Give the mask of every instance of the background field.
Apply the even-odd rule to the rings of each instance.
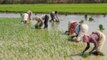
[[[64,32],[58,31],[51,31],[40,29],[42,30],[38,29],[32,29],[30,25],[27,25],[21,24],[20,19],[8,18],[0,18],[0,60],[72,60],[72,56],[70,55],[74,54],[79,53],[83,50],[84,47],[82,46],[85,45],[80,43],[76,44],[78,43],[73,43],[72,41],[72,43],[68,41],[68,37],[67,36],[62,34]]]
[[[0,11],[3,12],[25,12],[29,10],[30,10],[36,13],[49,13],[49,12],[57,10],[58,12],[67,13],[107,13],[107,4],[106,3],[104,4],[10,4],[4,5],[6,4],[0,5]]]

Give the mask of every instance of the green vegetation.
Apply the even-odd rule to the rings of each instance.
[[[3,12],[26,12],[27,10],[31,10],[36,13],[46,13],[57,10],[58,11],[64,13],[107,13],[107,4],[6,4],[8,5],[4,4],[2,5],[0,5],[0,11]]]
[[[74,57],[70,55],[74,54],[73,55],[80,53],[83,49],[84,44],[80,43],[76,44],[78,43],[70,42],[67,40],[69,38],[65,35],[62,35],[62,32],[60,31],[51,31],[50,29],[50,31],[42,29],[35,29],[31,28],[31,25],[25,25],[20,22],[20,19],[10,18],[0,18],[0,60],[72,60],[72,57]]]

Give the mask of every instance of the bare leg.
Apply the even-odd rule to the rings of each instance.
[[[84,51],[87,51],[90,47],[90,43],[87,43],[87,45],[85,49],[83,50],[82,55],[86,52]]]
[[[98,51],[98,45],[95,41],[94,43],[94,47],[93,48],[89,53],[89,54],[93,54],[91,53],[95,50]]]

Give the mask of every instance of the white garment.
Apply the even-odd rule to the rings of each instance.
[[[79,41],[81,41],[83,36],[86,34],[88,34],[88,30],[89,28],[87,24],[83,23],[82,23],[80,27],[80,31],[78,36],[76,40]]]
[[[100,31],[97,31],[99,34],[100,35],[99,42],[98,50],[101,51],[103,47],[105,40],[106,42],[106,37],[104,33]]]
[[[87,24],[83,23],[82,25],[81,23],[80,29],[80,33],[88,33],[88,30],[89,28]]]
[[[27,21],[28,19],[28,14],[26,13],[24,13],[24,18],[23,16],[24,21]]]
[[[39,25],[44,22],[43,18],[43,14],[42,16],[36,16],[35,20],[36,18],[36,23],[34,24]],[[43,28],[43,24],[42,26],[39,28]]]
[[[44,22],[43,17],[44,19],[44,15],[40,15],[42,16],[36,16],[36,20],[40,20],[40,21]]]

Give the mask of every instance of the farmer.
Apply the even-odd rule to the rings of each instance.
[[[88,33],[88,27],[87,23],[86,25],[82,19],[78,24],[76,21],[69,22],[69,26],[68,24],[69,27],[67,32],[66,30],[66,34],[71,35],[71,39],[75,41],[79,42],[84,34],[87,33]],[[80,23],[80,24],[79,25],[79,23]]]
[[[42,18],[44,21],[44,29],[47,28],[48,28],[48,24],[49,16],[48,15],[44,15]]]
[[[27,11],[29,12],[23,14],[23,19],[25,24],[32,22],[31,21],[31,16],[32,12],[31,11]]]
[[[75,35],[75,29],[77,25],[77,22],[75,21],[69,21],[68,24],[68,32],[67,30],[68,35]]]
[[[88,53],[90,54],[99,55],[103,55],[103,53],[101,53],[102,48],[106,39],[105,34],[103,32],[104,29],[102,24],[100,24],[99,27],[99,31],[95,32],[91,32],[93,33],[90,35],[84,35],[83,38],[83,42],[87,43],[87,45],[83,52],[82,51],[82,56],[86,50],[87,51],[90,47],[90,43],[93,43],[94,45],[93,49]]]
[[[39,27],[43,26],[44,24],[44,29],[47,28],[48,28],[48,24],[49,16],[45,14],[45,15],[40,16],[35,20],[39,21],[37,22],[37,26],[39,23]]]
[[[28,13],[24,13],[23,16],[23,22],[26,24],[28,20]]]
[[[30,11],[27,11],[28,15],[28,23],[31,23],[32,17],[32,11],[28,10]]]
[[[35,28],[42,28],[43,24],[43,20],[39,17],[36,17],[35,21],[36,20]]]
[[[77,36],[76,40],[77,42],[81,41],[83,36],[85,35],[83,34],[88,34],[88,29],[89,29],[88,25],[83,21],[85,20],[81,20],[79,23],[81,24],[77,26],[75,32],[77,29],[77,33],[76,31]]]
[[[58,15],[57,17],[58,12],[56,11],[54,11],[50,13],[51,20],[50,21],[56,22],[54,21],[59,22]]]

